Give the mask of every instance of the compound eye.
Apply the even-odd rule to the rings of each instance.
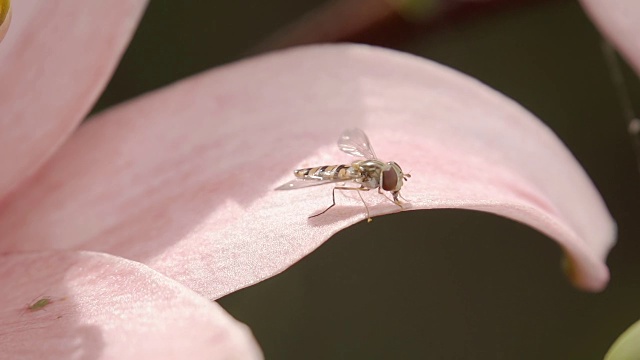
[[[388,191],[392,191],[396,189],[398,181],[398,176],[395,170],[396,169],[391,168],[391,169],[384,171],[383,170],[382,182],[382,186],[383,190]]]

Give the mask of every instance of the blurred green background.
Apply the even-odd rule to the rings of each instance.
[[[517,6],[478,13],[457,21],[437,21],[437,26],[395,27],[403,36],[385,42],[390,46],[434,60],[460,70],[492,86],[525,106],[551,127],[579,160],[600,190],[619,227],[619,239],[608,260],[612,275],[610,286],[601,294],[582,293],[565,281],[560,265],[562,253],[552,240],[526,226],[495,216],[471,211],[447,210],[408,212],[377,218],[371,224],[360,223],[339,233],[314,252],[282,274],[222,298],[219,303],[236,318],[250,326],[268,359],[601,359],[616,337],[640,317],[640,244],[640,181],[631,142],[626,132],[622,111],[601,51],[601,37],[575,1],[534,1]],[[184,2],[152,0],[128,51],[95,111],[203,70],[242,58],[252,52],[265,38],[324,3],[320,0],[219,2]],[[622,67],[634,101],[639,104],[638,80],[627,67]]]

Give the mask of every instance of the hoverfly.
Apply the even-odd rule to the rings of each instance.
[[[360,129],[355,128],[344,131],[339,138],[337,143],[340,150],[350,155],[365,158],[353,162],[349,165],[332,165],[298,169],[294,171],[295,179],[275,189],[278,190],[290,190],[331,183],[352,182],[360,187],[337,186],[333,187],[333,203],[325,210],[308,218],[312,218],[323,214],[336,205],[335,198],[335,190],[350,190],[357,191],[365,207],[368,221],[371,221],[367,205],[359,192],[373,189],[378,189],[378,193],[383,194],[382,189],[391,193],[395,204],[402,207],[401,203],[398,199],[403,182],[408,180],[411,174],[405,174],[396,162],[383,162],[377,158],[366,134]]]

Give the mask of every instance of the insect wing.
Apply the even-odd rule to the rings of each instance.
[[[328,184],[330,183],[345,182],[345,179],[331,179],[325,180],[303,179],[295,179],[288,182],[276,188],[275,190],[291,190],[304,188]]]
[[[366,158],[367,159],[377,159],[377,158],[367,136],[361,129],[355,128],[346,130],[343,132],[338,141],[338,148],[342,151],[353,156]]]

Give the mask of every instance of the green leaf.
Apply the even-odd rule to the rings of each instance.
[[[640,359],[640,321],[637,321],[622,334],[613,344],[605,356],[604,360],[633,360]]]

